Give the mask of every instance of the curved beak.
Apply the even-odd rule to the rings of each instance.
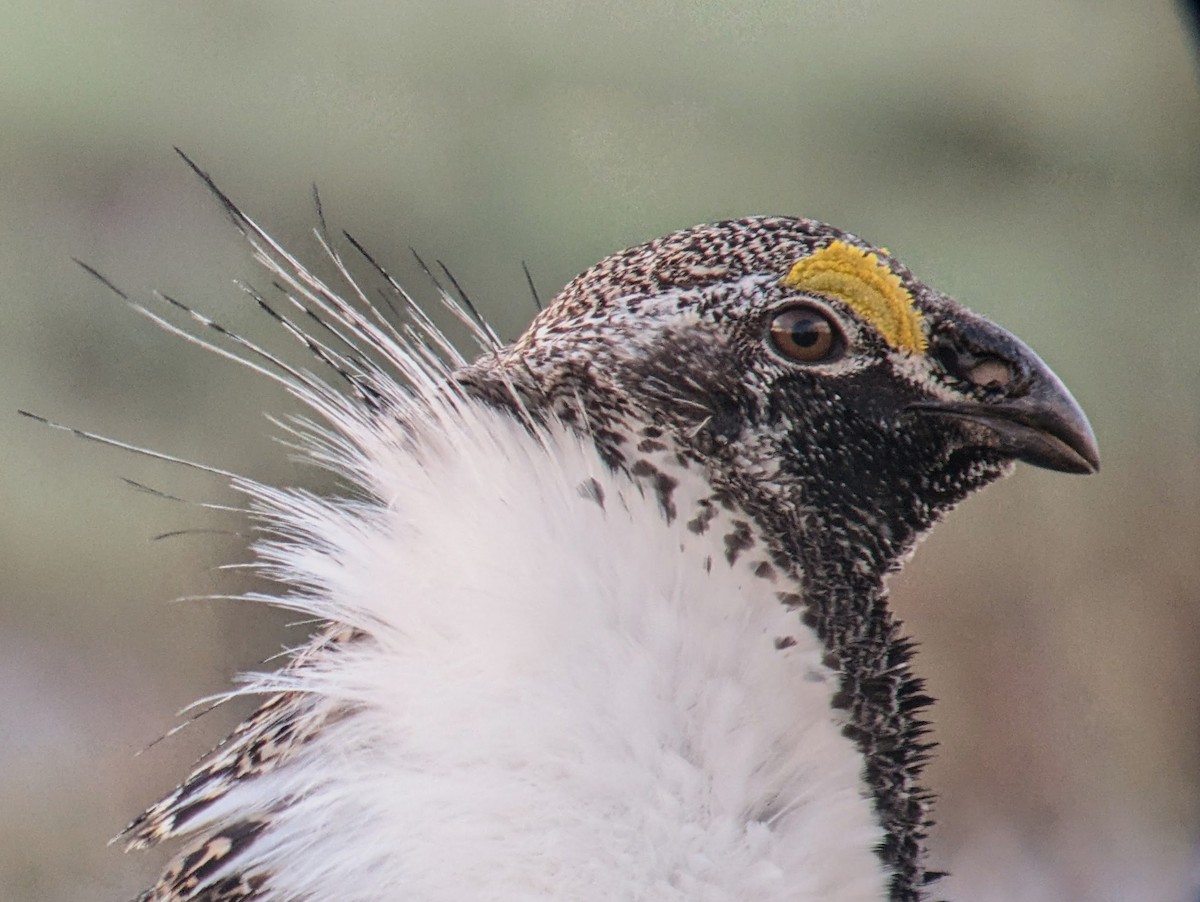
[[[994,401],[930,401],[913,404],[908,409],[924,414],[957,418],[980,428],[971,430],[979,446],[992,449],[1012,458],[1043,468],[1067,473],[1088,474],[1098,472],[1100,462],[1098,444],[1086,415],[1057,375],[1030,349],[1009,333],[988,322],[983,329],[971,329],[971,344],[1005,363],[1015,375],[1016,390]]]

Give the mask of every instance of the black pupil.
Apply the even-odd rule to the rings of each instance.
[[[801,318],[792,326],[791,339],[796,345],[803,348],[810,348],[815,345],[821,340],[822,332],[817,321],[810,318]]]

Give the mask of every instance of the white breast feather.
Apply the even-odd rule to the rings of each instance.
[[[861,776],[862,757],[840,731],[843,721],[830,702],[838,681],[823,664],[821,643],[774,595],[778,587],[721,557],[722,517],[701,537],[665,520],[654,497],[608,469],[588,444],[559,425],[534,434],[509,417],[462,400],[441,410],[419,455],[395,435],[355,436],[362,453],[350,465],[389,506],[348,508],[306,496],[253,488],[287,537],[259,549],[277,572],[308,591],[285,603],[363,630],[369,639],[347,644],[313,668],[262,677],[257,687],[318,693],[324,704],[355,711],[327,727],[287,765],[235,788],[192,828],[273,808],[270,829],[235,860],[238,870],[262,864],[278,897],[359,900],[792,900],[877,900],[885,896],[885,875],[873,848],[883,837]],[[695,478],[681,484],[675,497],[682,511],[705,493]],[[602,489],[603,507],[578,487],[591,478]],[[775,640],[787,635],[797,644],[779,651]]]

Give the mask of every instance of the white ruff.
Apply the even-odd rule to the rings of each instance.
[[[261,777],[240,782],[189,830],[273,809],[270,828],[235,861],[239,870],[262,863],[271,873],[269,898],[417,902],[480,900],[699,900],[848,902],[885,899],[886,874],[873,848],[883,837],[861,776],[863,758],[840,730],[844,719],[829,705],[838,681],[823,664],[820,642],[774,596],[784,586],[753,576],[745,559],[732,567],[724,560],[724,514],[703,537],[690,533],[682,516],[668,525],[654,496],[606,468],[590,445],[557,425],[535,436],[509,418],[460,399],[425,417],[431,435],[416,455],[395,435],[353,435],[357,459],[347,467],[390,506],[347,509],[314,498],[251,487],[289,538],[259,548],[269,568],[312,596],[275,600],[367,631],[309,669],[262,677],[255,686],[302,690],[355,712],[330,724],[290,762]],[[705,490],[696,479],[682,481],[674,497],[682,515]],[[603,491],[604,508],[578,490],[590,478]],[[797,644],[780,652],[775,641],[787,635]]]

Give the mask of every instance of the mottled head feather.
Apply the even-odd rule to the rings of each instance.
[[[915,308],[912,295],[903,285],[900,279],[877,255],[839,240],[835,240],[828,245],[796,263],[781,283],[786,287],[805,292],[834,297],[843,302],[874,327],[893,348],[924,354],[927,347],[927,339],[922,328],[922,315]]]

